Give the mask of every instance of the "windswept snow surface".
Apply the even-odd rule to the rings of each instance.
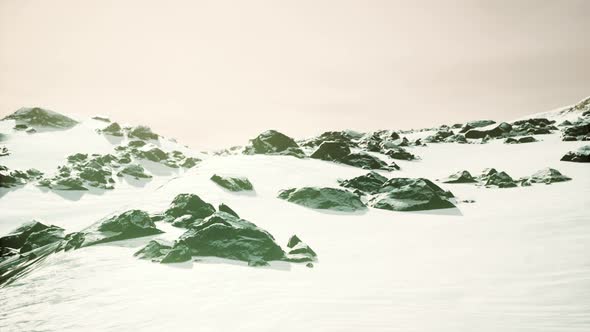
[[[361,169],[324,161],[281,156],[238,156],[210,157],[186,173],[164,172],[142,186],[121,181],[114,190],[79,194],[40,190],[32,184],[17,190],[0,189],[0,235],[35,217],[74,232],[111,213],[139,207],[153,213],[165,209],[177,193],[195,193],[212,204],[226,203],[244,218],[271,232],[282,246],[295,233],[318,253],[319,262],[311,269],[299,264],[272,261],[269,267],[254,268],[231,260],[205,258],[194,262],[166,265],[135,259],[132,254],[152,238],[176,239],[184,230],[159,223],[164,235],[111,243],[52,255],[31,273],[0,290],[0,331],[452,331],[590,331],[590,164],[559,162],[562,155],[588,142],[562,142],[558,134],[537,136],[539,143],[508,145],[497,139],[488,144],[431,144],[407,149],[423,159],[416,161],[396,161],[403,170],[381,173],[389,177],[424,177],[434,180],[464,169],[476,175],[488,166],[505,171],[515,178],[530,175],[545,167],[555,168],[574,180],[568,182],[507,189],[491,189],[468,184],[441,185],[462,200],[475,200],[475,203],[458,203],[458,208],[414,213],[370,209],[362,213],[336,213],[309,209],[275,198],[280,189],[307,186],[337,186],[337,181],[367,173]],[[14,153],[0,161],[12,168],[39,167],[45,172],[55,168],[70,152],[107,152],[113,145],[83,125],[69,131],[36,134],[14,133],[31,141],[18,143],[22,137],[10,137],[6,144]],[[209,179],[215,172],[248,177],[255,187],[255,193],[234,193],[224,190]]]

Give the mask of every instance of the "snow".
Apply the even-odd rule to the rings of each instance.
[[[434,180],[464,169],[476,175],[489,166],[506,172],[515,178],[531,175],[544,167],[556,168],[573,181],[505,189],[484,188],[468,184],[440,184],[462,200],[473,199],[476,203],[460,203],[456,209],[421,212],[397,212],[373,209],[359,213],[337,213],[309,209],[275,198],[281,189],[306,186],[338,186],[337,180],[365,174],[365,170],[324,161],[283,156],[212,156],[184,174],[153,163],[148,171],[159,174],[142,187],[121,179],[114,190],[77,194],[42,190],[30,184],[18,190],[0,189],[0,235],[35,217],[75,232],[111,213],[139,207],[153,213],[165,209],[177,193],[195,193],[213,204],[226,203],[242,217],[269,231],[283,247],[294,233],[318,253],[319,261],[310,269],[301,264],[274,262],[268,267],[252,268],[241,262],[212,258],[182,264],[162,265],[136,259],[132,255],[152,237],[105,244],[50,256],[41,266],[13,284],[0,289],[0,331],[100,331],[444,331],[590,331],[590,181],[588,164],[560,162],[561,155],[588,142],[562,142],[558,134],[534,136],[541,142],[510,145],[494,140],[487,144],[437,144],[407,148],[422,159],[417,161],[396,161],[403,170],[380,173],[390,177],[424,177]],[[48,172],[64,162],[67,155],[78,152],[108,153],[115,146],[93,130],[102,122],[87,121],[68,131],[32,134],[13,132],[5,143],[13,153],[0,161],[11,168],[35,167]],[[236,194],[223,189],[209,179],[215,173],[245,176],[254,184],[255,194]],[[157,225],[167,233],[153,237],[175,240],[183,231],[162,223]]]

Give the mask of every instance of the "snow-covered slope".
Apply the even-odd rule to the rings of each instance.
[[[119,180],[114,190],[79,193],[41,190],[32,183],[16,190],[0,188],[0,235],[35,217],[72,231],[80,230],[104,216],[134,208],[156,213],[165,209],[178,193],[195,193],[212,204],[226,203],[245,218],[270,232],[281,245],[296,233],[318,253],[319,260],[312,269],[300,264],[271,261],[269,266],[253,268],[239,261],[207,257],[195,261],[166,265],[136,259],[133,254],[152,238],[176,239],[184,231],[161,222],[157,225],[166,233],[146,238],[109,243],[51,255],[27,275],[0,289],[0,331],[163,331],[471,331],[588,331],[590,306],[590,212],[590,180],[588,164],[560,162],[564,153],[582,146],[585,142],[562,142],[558,133],[537,136],[539,143],[507,145],[498,140],[485,144],[442,143],[407,148],[422,159],[415,161],[396,161],[402,170],[380,173],[388,177],[423,177],[435,180],[464,169],[478,175],[484,168],[495,167],[519,179],[546,167],[556,168],[574,180],[561,183],[502,189],[463,184],[439,184],[456,195],[458,208],[417,212],[399,212],[374,209],[353,213],[309,209],[276,198],[280,189],[307,186],[338,187],[338,181],[367,173],[362,169],[315,159],[261,155],[203,156],[200,165],[189,170],[173,169],[154,163],[149,171],[156,176],[148,183]],[[15,169],[35,167],[50,173],[72,153],[110,153],[115,144],[94,130],[103,126],[94,120],[87,120],[67,131],[28,133],[12,131],[9,121],[0,122],[11,155],[0,158],[0,163]],[[215,173],[246,176],[256,188],[252,193],[234,193],[217,186],[209,178]],[[172,149],[184,149],[176,143],[160,140]]]

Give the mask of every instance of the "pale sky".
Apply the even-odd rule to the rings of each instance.
[[[104,114],[121,123],[146,124],[161,134],[202,149],[246,144],[248,139],[267,129],[277,129],[297,139],[324,131],[349,128],[359,130],[412,128],[448,124],[482,118],[509,119],[574,103],[590,94],[590,0],[527,1],[473,0],[387,1],[347,0],[242,1],[56,0],[50,1],[0,0],[0,117],[24,106],[40,106],[64,113],[87,115]]]

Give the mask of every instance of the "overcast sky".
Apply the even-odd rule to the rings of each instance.
[[[247,139],[266,129],[274,128],[296,137],[309,136],[326,130],[350,128],[360,130],[423,127],[483,118],[509,119],[574,103],[590,94],[590,0],[525,1],[475,0],[451,1],[348,1],[344,0],[244,1],[55,0],[51,1],[0,0],[0,115],[6,115],[23,106],[40,106],[64,113],[88,115],[105,114],[120,122],[149,125],[157,132],[198,148],[214,148],[247,143]]]

